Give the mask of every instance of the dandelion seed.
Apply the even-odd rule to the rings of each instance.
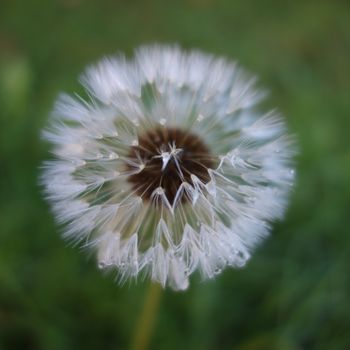
[[[254,248],[269,232],[271,222],[282,217],[294,176],[291,160],[294,154],[293,139],[287,136],[283,119],[274,112],[260,115],[256,107],[264,95],[254,88],[255,79],[250,79],[236,64],[197,51],[183,52],[177,47],[150,46],[140,48],[133,59],[127,60],[122,56],[104,60],[88,69],[81,79],[89,94],[90,102],[64,95],[58,100],[48,129],[43,136],[54,145],[55,160],[45,163],[42,180],[58,221],[66,224],[65,238],[97,250],[98,266],[102,269],[117,269],[122,282],[143,273],[165,286],[180,290],[188,288],[190,275],[199,269],[203,279],[214,278],[227,266],[244,267]]]

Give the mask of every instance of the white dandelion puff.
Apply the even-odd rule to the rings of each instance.
[[[213,278],[227,266],[241,267],[246,264],[255,246],[269,233],[271,222],[282,217],[294,179],[293,158],[295,153],[293,139],[287,135],[284,119],[275,112],[260,115],[257,106],[265,94],[254,87],[255,79],[249,77],[234,63],[197,51],[183,52],[177,47],[149,46],[137,50],[134,58],[129,60],[122,56],[104,60],[88,69],[81,79],[90,97],[89,101],[62,95],[57,102],[48,128],[42,135],[53,144],[54,160],[45,163],[41,179],[57,220],[65,226],[64,238],[97,250],[98,266],[103,269],[116,269],[122,282],[143,273],[162,285],[181,290],[188,288],[190,275],[198,270],[204,279]]]

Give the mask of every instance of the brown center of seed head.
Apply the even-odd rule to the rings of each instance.
[[[180,185],[184,182],[194,185],[191,176],[192,174],[198,177],[203,183],[207,183],[210,179],[208,169],[213,168],[214,164],[213,156],[210,153],[208,148],[200,138],[196,135],[180,129],[174,128],[158,127],[138,136],[138,146],[132,146],[128,155],[127,169],[135,171],[135,164],[142,164],[141,170],[137,173],[129,176],[128,180],[135,192],[145,200],[149,200],[154,190],[159,187],[163,188],[168,201],[172,205]],[[182,203],[186,201],[185,193],[180,200]]]

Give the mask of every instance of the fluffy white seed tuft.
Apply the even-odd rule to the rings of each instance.
[[[271,222],[283,216],[294,177],[292,162],[295,152],[293,138],[287,135],[283,118],[273,111],[261,116],[256,107],[265,94],[255,88],[255,78],[251,78],[234,63],[197,51],[184,52],[175,46],[146,46],[137,50],[133,59],[126,59],[123,55],[106,59],[87,69],[81,80],[90,96],[90,101],[63,95],[57,101],[48,128],[42,134],[53,146],[54,160],[44,163],[41,180],[58,222],[65,225],[64,237],[76,243],[80,243],[97,251],[98,266],[102,269],[117,269],[121,283],[144,273],[164,287],[168,285],[175,290],[186,290],[189,285],[189,276],[198,270],[204,279],[214,278],[227,266],[241,268],[246,264],[254,247],[269,233]]]

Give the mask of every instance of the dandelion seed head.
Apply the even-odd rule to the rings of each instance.
[[[180,290],[188,288],[190,275],[198,270],[204,279],[216,277],[227,266],[242,268],[249,259],[256,245],[269,234],[271,223],[283,216],[289,193],[294,181],[293,157],[295,153],[293,138],[287,135],[284,119],[275,112],[261,113],[258,106],[264,95],[255,85],[255,78],[251,78],[235,63],[197,51],[184,52],[176,46],[148,46],[139,48],[131,60],[121,55],[103,60],[87,69],[81,80],[89,95],[89,100],[62,95],[57,101],[48,128],[42,134],[52,143],[55,159],[45,163],[41,179],[57,220],[65,226],[64,238],[97,251],[98,268],[118,271],[120,283],[144,274],[163,285]]]

